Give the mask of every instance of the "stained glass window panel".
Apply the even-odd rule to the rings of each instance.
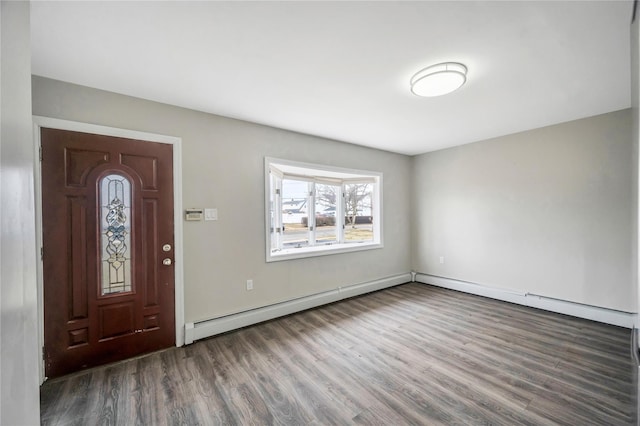
[[[123,292],[128,292],[132,290],[131,279],[131,251],[130,247],[131,223],[131,182],[123,176],[115,174],[111,174],[102,179],[99,186],[101,211],[100,219],[102,260],[101,287],[101,295]]]

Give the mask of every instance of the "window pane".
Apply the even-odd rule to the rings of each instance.
[[[350,169],[284,160],[271,159],[267,157],[265,163],[266,188],[269,192],[265,197],[266,252],[267,262],[382,248],[381,212],[382,189],[382,174],[378,172]]]
[[[100,220],[102,256],[101,295],[114,293],[131,291],[131,257],[130,252],[131,216],[131,184],[125,177],[113,174],[103,178],[100,183],[100,195],[101,215]]]
[[[344,184],[345,214],[345,227],[344,234],[345,242],[368,242],[374,240],[373,225],[373,207],[372,203],[373,199],[372,194],[373,185],[368,183],[361,184]]]
[[[282,248],[292,248],[305,247],[309,245],[308,219],[307,215],[308,209],[308,182],[302,181],[282,179],[282,219],[283,231]]]
[[[316,191],[315,204],[316,225],[315,232],[317,245],[328,244],[332,244],[338,241],[337,236],[336,221],[337,203],[337,199],[340,189],[336,186],[321,184],[315,184]]]

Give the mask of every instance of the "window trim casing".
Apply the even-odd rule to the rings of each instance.
[[[369,250],[383,248],[383,173],[366,170],[347,168],[268,157],[265,157],[264,170],[264,203],[266,263],[272,262],[313,257]],[[274,255],[271,250],[271,164],[316,170],[320,172],[350,174],[369,178],[377,186],[372,195],[374,204],[372,214],[374,218],[374,238],[373,242],[340,243],[329,245],[312,246],[293,249],[286,249]],[[344,178],[341,184],[363,180],[357,179]],[[283,178],[288,175],[278,177]]]

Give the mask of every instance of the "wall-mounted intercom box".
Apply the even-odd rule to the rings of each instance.
[[[203,209],[200,209],[193,208],[189,209],[185,209],[185,221],[201,221],[203,218]]]

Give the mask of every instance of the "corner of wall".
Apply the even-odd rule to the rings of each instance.
[[[36,278],[35,203],[33,180],[35,158],[32,149],[32,121],[30,29],[30,2],[1,1],[0,6],[0,53],[2,60],[0,67],[0,164],[1,204],[0,227],[1,243],[0,317],[0,425],[40,424],[39,398],[39,380],[37,300]]]

